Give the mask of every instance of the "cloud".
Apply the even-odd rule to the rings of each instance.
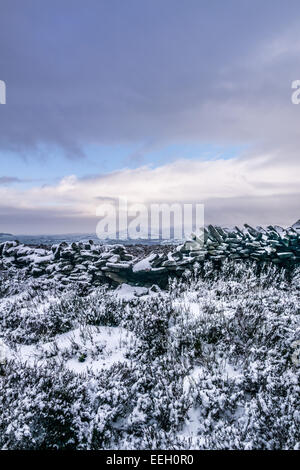
[[[20,179],[16,177],[11,177],[3,176],[1,177],[0,178],[0,185],[6,185],[8,184],[21,182],[23,180],[20,180]]]
[[[291,0],[288,7],[280,0],[251,1],[230,0],[226,3],[190,0],[188,6],[180,0],[154,0],[150,2],[112,0],[108,1],[87,0],[85,4],[75,0],[41,2],[29,0],[20,3],[2,0],[0,23],[1,71],[7,84],[7,105],[0,108],[1,150],[11,149],[19,153],[39,153],[40,143],[61,147],[68,157],[84,157],[84,144],[96,143],[149,142],[153,145],[175,141],[246,142],[257,146],[259,150],[277,152],[278,158],[295,159],[300,143],[299,125],[300,109],[290,103],[291,81],[298,78],[299,35],[298,1]],[[142,158],[139,153],[132,158]]]
[[[299,0],[290,0],[288,7],[280,0],[237,0],[202,2],[191,0],[187,3],[180,0],[153,0],[149,2],[114,0],[64,0],[40,1],[34,0],[2,0],[0,22],[1,78],[7,84],[7,104],[0,107],[0,158],[6,158],[8,149],[28,158],[29,165],[34,165],[34,159],[51,159],[51,149],[62,150],[65,157],[74,159],[74,173],[76,173],[76,158],[84,160],[86,147],[95,144],[135,144],[139,149],[127,158],[140,167],[135,170],[124,169],[110,174],[83,178],[68,176],[54,185],[39,186],[37,181],[31,189],[15,188],[4,175],[0,181],[1,223],[26,228],[27,232],[67,231],[95,226],[95,206],[103,199],[124,195],[135,201],[203,201],[207,208],[207,220],[225,224],[236,217],[235,223],[263,223],[269,220],[288,225],[300,217],[297,211],[300,135],[300,107],[291,103],[291,82],[299,78],[300,20],[296,14],[299,8]],[[179,160],[167,165],[163,159],[157,168],[142,166],[146,154],[169,143],[246,144],[248,149],[239,158],[213,161]]]
[[[0,186],[3,185],[11,185],[17,183],[27,183],[32,182],[32,183],[40,181],[39,179],[35,179],[23,178],[7,176],[0,176]]]
[[[20,224],[19,220],[26,215],[26,233],[50,233],[73,231],[81,232],[88,231],[95,231],[97,221],[96,210],[99,205],[121,196],[128,198],[128,202],[149,203],[197,202],[205,204],[206,223],[239,224],[246,222],[263,225],[276,222],[285,225],[292,224],[299,216],[298,203],[300,192],[296,167],[286,167],[284,163],[271,168],[262,164],[271,157],[262,155],[252,161],[240,159],[206,161],[182,160],[155,168],[143,167],[133,170],[127,169],[105,175],[94,176],[90,178],[78,178],[74,175],[63,178],[57,185],[37,186],[26,190],[13,187],[0,187],[0,215],[4,230],[13,231],[13,227]],[[43,220],[47,222],[42,230]],[[5,220],[11,224],[5,225]],[[260,161],[261,165],[256,164]]]

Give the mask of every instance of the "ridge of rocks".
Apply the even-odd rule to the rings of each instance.
[[[55,280],[64,285],[74,282],[89,285],[99,285],[105,282],[116,284],[129,283],[138,284],[157,283],[161,285],[165,284],[170,275],[180,276],[188,269],[194,269],[207,259],[219,263],[226,259],[239,261],[248,259],[260,262],[270,262],[280,265],[292,265],[300,263],[300,228],[295,223],[292,227],[285,229],[276,225],[265,228],[260,227],[254,228],[247,224],[241,229],[237,227],[231,230],[211,225],[205,228],[200,238],[193,234],[189,240],[167,252],[168,247],[159,247],[143,250],[138,247],[126,248],[122,244],[110,245],[98,245],[91,240],[87,242],[59,243],[48,248],[39,248],[22,244],[17,241],[7,241],[0,244],[0,268],[5,270],[11,268],[23,270],[29,276],[46,278]],[[141,256],[146,250],[147,256]]]

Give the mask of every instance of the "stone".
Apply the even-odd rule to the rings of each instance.
[[[131,265],[127,263],[123,263],[119,262],[120,263],[115,263],[107,262],[106,265],[106,267],[115,269],[120,270],[127,270],[131,268]]]
[[[239,259],[240,257],[240,255],[238,254],[232,253],[234,254],[229,254],[229,259]]]
[[[126,283],[127,281],[128,280],[124,277],[122,277],[118,274],[114,272],[107,272],[105,273],[106,277],[107,277],[111,279],[115,282],[119,284]]]
[[[189,240],[185,242],[183,246],[184,251],[186,251],[199,250],[201,247],[201,245],[195,241],[191,240],[191,241]]]
[[[238,261],[247,258],[258,261],[268,261],[276,264],[285,263],[299,263],[300,257],[300,233],[294,228],[283,229],[277,226],[270,226],[265,230],[260,227],[254,229],[246,224],[246,233],[235,227],[234,231],[210,225],[209,230],[205,229],[206,242],[203,246],[202,241],[194,234],[182,245],[176,247],[166,255],[161,247],[162,253],[153,252],[149,254],[149,248],[135,247],[134,254],[127,252],[123,245],[102,246],[91,243],[76,243],[68,244],[64,242],[53,246],[48,249],[40,248],[34,248],[10,241],[0,244],[0,261],[1,269],[8,269],[12,267],[23,270],[26,275],[33,275],[46,281],[50,279],[63,280],[64,286],[69,282],[83,282],[86,286],[90,283],[97,285],[104,281],[117,283],[124,282],[131,282],[139,284],[150,282],[152,277],[160,286],[166,286],[169,275],[183,275],[188,270],[194,270],[206,259],[220,262],[227,258]]]
[[[290,252],[280,252],[282,253],[277,253],[278,258],[281,259],[289,259],[294,258],[294,254]]]
[[[133,260],[134,256],[133,258],[133,255],[125,253],[122,255],[122,259],[126,261],[130,261]]]
[[[101,266],[105,266],[106,262],[107,261],[100,259],[102,260],[98,260],[94,262],[94,266],[98,268],[103,267]]]
[[[167,260],[163,262],[162,262],[161,266],[163,267],[167,267],[176,266],[176,262],[175,261]]]
[[[220,243],[222,243],[223,239],[219,233],[213,225],[209,225],[208,228],[209,233],[212,238]]]
[[[192,251],[190,254],[191,257],[195,257],[201,255],[205,256],[208,253],[207,250],[194,250],[196,251]]]
[[[157,268],[154,268],[150,271],[156,274],[166,273],[168,271],[166,267],[161,267]]]

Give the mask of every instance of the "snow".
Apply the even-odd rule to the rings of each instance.
[[[6,347],[6,359],[16,359],[23,363],[30,365],[45,363],[55,355],[57,360],[62,362],[66,368],[80,374],[89,370],[96,371],[109,368],[113,365],[120,362],[128,362],[125,356],[127,348],[136,340],[133,334],[127,330],[121,327],[95,326],[89,326],[75,329],[69,332],[58,335],[51,341],[46,343],[40,343],[36,345],[23,345],[18,347],[16,351]],[[79,359],[82,358],[82,363]]]
[[[123,262],[116,263],[118,262],[110,262],[110,261],[106,263],[106,267],[121,269],[129,269],[131,264]]]
[[[43,252],[41,257],[39,251],[40,250],[35,250],[35,252],[26,256],[22,257],[22,261],[25,262],[33,262],[34,264],[38,264],[45,263],[54,259],[54,255],[52,254],[48,255],[44,255],[44,253]]]
[[[155,255],[156,254],[151,254],[151,255],[140,261],[136,263],[133,267],[133,272],[145,271],[149,271],[151,270],[151,266],[150,262],[154,259]]]
[[[129,285],[129,284],[124,283],[115,290],[115,295],[116,293],[117,297],[123,300],[130,300],[136,297],[140,297],[148,294],[148,289],[144,287],[134,286]]]
[[[183,389],[185,393],[189,392],[190,389],[192,384],[194,384],[201,373],[203,373],[204,370],[202,366],[196,366],[189,375],[187,375],[184,379]]]
[[[187,418],[182,429],[179,433],[179,438],[187,440],[191,443],[190,446],[191,449],[197,448],[205,443],[205,440],[202,438],[199,439],[198,434],[199,434],[200,412],[200,407],[193,407],[188,411]]]
[[[52,261],[54,259],[54,255],[52,254],[45,256],[36,256],[31,258],[34,262],[36,264],[40,264],[45,262]]]
[[[197,296],[197,292],[185,292],[181,298],[177,298],[177,299],[173,301],[173,307],[174,307],[176,311],[181,312],[179,311],[184,311],[188,312],[192,316],[196,317],[200,315],[201,309],[200,302],[196,302],[195,300]]]
[[[175,308],[178,310],[188,311],[189,313],[190,314],[195,317],[199,316],[201,311],[199,303],[193,302],[184,301],[182,302],[179,301],[174,303]]]
[[[224,367],[224,371],[223,376],[225,378],[231,379],[235,379],[241,377],[242,375],[242,371],[233,366],[228,362],[226,362]]]
[[[123,284],[116,289],[106,286],[97,287],[84,297],[75,290],[40,290],[42,280],[4,279],[0,303],[1,319],[0,363],[5,372],[1,379],[0,403],[2,411],[1,420],[4,431],[0,437],[2,448],[18,448],[29,443],[38,448],[45,447],[47,418],[40,421],[40,410],[56,408],[58,420],[63,419],[70,405],[74,443],[80,433],[78,448],[93,448],[88,436],[96,429],[99,436],[112,434],[105,446],[130,449],[159,448],[190,449],[296,449],[299,441],[299,364],[292,354],[297,354],[299,321],[295,307],[299,304],[299,268],[294,274],[292,281],[287,282],[281,277],[273,277],[272,271],[265,271],[260,279],[249,267],[242,274],[239,266],[229,265],[222,277],[211,278],[211,266],[207,265],[209,277],[184,283],[172,281],[170,288],[157,294],[144,287]],[[58,438],[54,437],[50,444],[64,446],[57,441],[65,438],[58,428]],[[162,419],[171,428],[167,436],[161,426]],[[166,339],[166,352],[156,349]],[[56,390],[63,396],[61,404],[56,401]],[[44,376],[49,379],[45,388],[40,378]],[[25,363],[38,366],[27,370]],[[71,388],[65,392],[66,379]],[[126,367],[114,367],[117,363]]]

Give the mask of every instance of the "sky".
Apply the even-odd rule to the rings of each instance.
[[[19,234],[35,234],[95,232],[97,223],[96,211],[100,201],[106,198],[127,197],[129,201],[147,203],[197,202],[205,205],[205,222],[223,225],[241,225],[246,222],[255,225],[279,224],[287,227],[299,219],[300,168],[299,161],[300,135],[300,106],[292,103],[292,81],[300,79],[300,22],[298,0],[226,0],[59,0],[0,0],[0,79],[6,82],[6,105],[0,104],[0,232]]]

